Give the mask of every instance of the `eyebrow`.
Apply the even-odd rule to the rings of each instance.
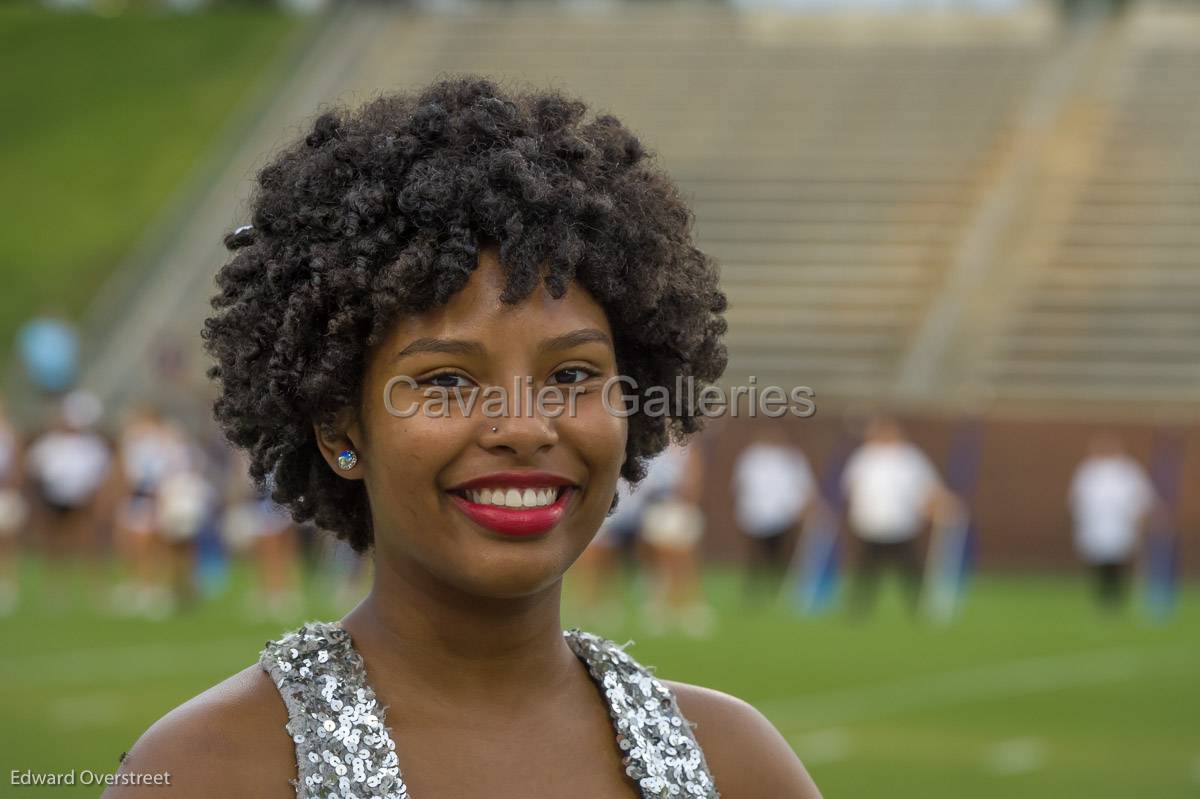
[[[427,337],[414,340],[396,355],[394,360],[399,360],[413,355],[425,353],[436,353],[470,355],[481,355],[484,351],[483,346],[477,342],[455,339],[431,338]]]
[[[393,360],[397,360],[418,354],[427,353],[453,354],[471,356],[481,356],[485,354],[485,347],[479,342],[466,340],[425,337],[415,340],[398,352]],[[609,336],[599,329],[591,328],[584,328],[543,340],[536,348],[539,354],[567,349],[589,343],[602,343],[612,349],[613,345]]]
[[[567,349],[589,343],[601,343],[613,349],[612,341],[609,336],[599,329],[591,328],[583,328],[545,340],[539,344],[538,349],[539,354]]]

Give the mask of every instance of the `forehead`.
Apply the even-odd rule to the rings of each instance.
[[[504,303],[501,299],[508,276],[494,247],[481,249],[478,265],[462,289],[452,296],[445,305],[421,312],[406,314],[395,322],[387,337],[392,345],[402,345],[409,340],[429,336],[477,339],[489,349],[537,341],[586,327],[597,328],[612,337],[609,321],[603,308],[578,281],[572,281],[561,298],[554,298],[540,279],[529,296],[515,304]]]

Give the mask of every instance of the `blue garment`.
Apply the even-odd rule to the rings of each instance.
[[[55,392],[67,390],[75,382],[78,365],[78,338],[72,327],[64,321],[49,317],[38,317],[25,324],[17,334],[17,348],[27,373],[32,381],[43,391]]]

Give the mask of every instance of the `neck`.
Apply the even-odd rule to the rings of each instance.
[[[504,704],[527,701],[530,695],[560,688],[578,676],[579,664],[563,638],[560,617],[561,579],[534,595],[497,599],[470,594],[439,580],[414,564],[393,563],[376,553],[374,580],[370,594],[342,620],[369,668],[387,682],[430,697]]]

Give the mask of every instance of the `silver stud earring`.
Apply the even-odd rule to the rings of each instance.
[[[358,461],[358,455],[352,450],[348,449],[341,452],[337,457],[338,466],[341,470],[346,471],[353,469]]]

